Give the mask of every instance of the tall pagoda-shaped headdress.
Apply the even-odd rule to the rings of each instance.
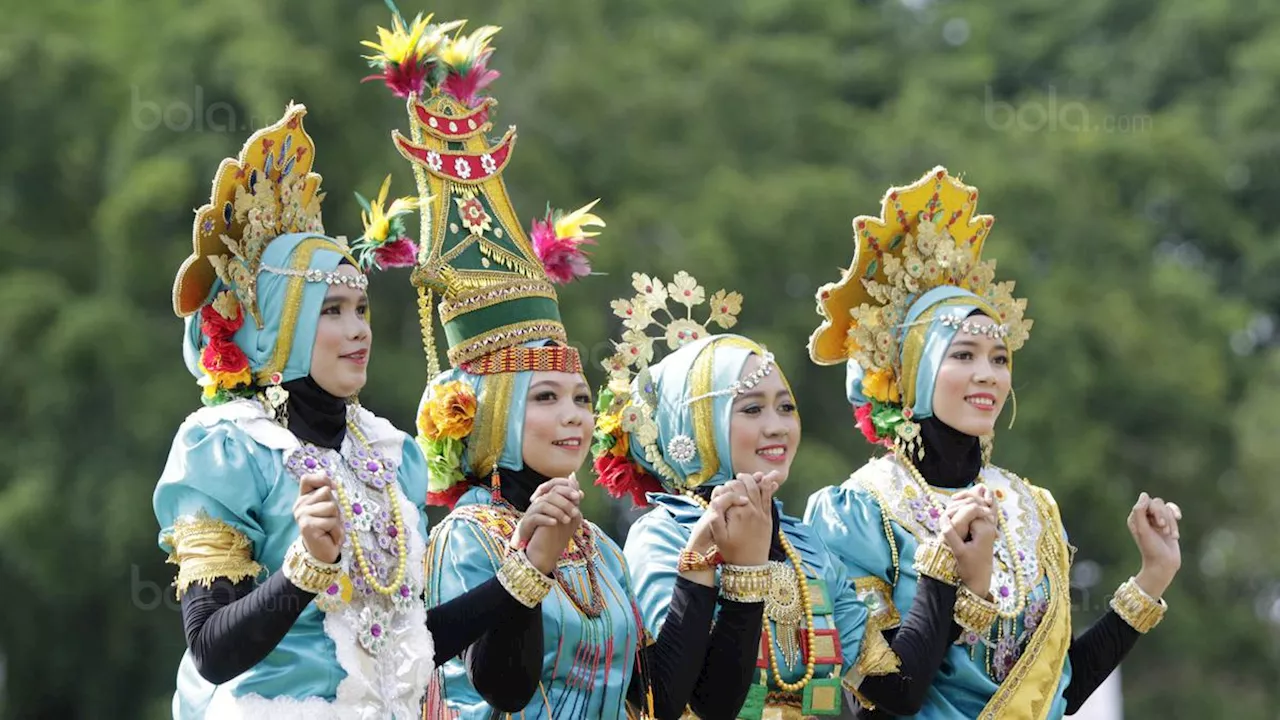
[[[497,101],[483,91],[499,74],[487,66],[498,27],[484,26],[464,35],[462,22],[435,24],[421,16],[408,23],[397,13],[391,30],[379,28],[379,43],[366,42],[377,54],[366,57],[390,90],[406,99],[410,123],[408,137],[396,129],[391,136],[399,152],[411,162],[417,184],[421,224],[420,243],[413,281],[419,292],[419,312],[431,377],[438,371],[432,331],[435,305],[445,331],[449,364],[477,374],[537,369],[581,370],[580,358],[567,344],[555,286],[590,272],[581,247],[597,233],[584,231],[584,226],[604,224],[589,212],[593,204],[572,213],[549,212],[525,232],[513,207],[502,177],[517,144],[514,126],[495,140],[490,138]],[[555,341],[555,347],[529,347],[537,340]]]

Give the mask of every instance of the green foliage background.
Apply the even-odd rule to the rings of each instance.
[[[882,192],[942,163],[982,189],[980,209],[999,218],[987,250],[1029,299],[1036,330],[1017,360],[1018,423],[998,437],[996,461],[1054,490],[1078,553],[1078,628],[1103,611],[1107,591],[1138,568],[1123,518],[1140,490],[1181,501],[1184,569],[1168,596],[1171,614],[1124,665],[1126,717],[1273,718],[1280,703],[1280,490],[1276,482],[1280,358],[1271,328],[1280,303],[1280,172],[1280,4],[1206,0],[735,0],[445,0],[425,10],[505,27],[497,39],[499,125],[518,123],[522,136],[507,176],[522,218],[597,198],[610,227],[593,259],[600,273],[561,294],[568,328],[598,362],[616,329],[606,302],[629,293],[629,273],[691,271],[712,291],[727,286],[747,295],[740,330],[772,348],[800,395],[806,441],[783,496],[794,513],[817,487],[841,481],[869,455],[842,397],[843,369],[812,366],[803,345],[816,320],[812,293],[851,259],[850,217],[877,211]],[[0,574],[2,578],[0,718],[165,718],[183,638],[176,605],[162,589],[172,575],[156,545],[149,498],[178,422],[198,405],[197,388],[180,363],[180,323],[169,310],[172,275],[190,248],[191,210],[205,201],[216,164],[293,100],[306,103],[328,194],[327,227],[335,235],[360,233],[354,190],[372,194],[386,171],[394,173],[393,192],[412,189],[412,176],[389,142],[390,129],[407,126],[402,106],[363,76],[358,41],[389,20],[381,2],[348,0],[0,2],[0,424]],[[377,350],[364,403],[408,429],[426,375],[408,274],[390,273],[373,288]],[[589,494],[588,515],[623,533],[630,515],[599,493]]]

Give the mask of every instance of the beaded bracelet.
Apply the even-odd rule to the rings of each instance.
[[[500,583],[518,602],[529,608],[536,608],[551,590],[553,580],[539,571],[531,562],[523,550],[513,550],[508,552],[504,561],[497,574]]]
[[[721,568],[720,583],[721,595],[726,599],[731,601],[747,603],[763,602],[768,595],[770,587],[770,573],[768,565],[756,566],[743,566],[724,564]]]
[[[935,539],[926,543],[919,545],[915,553],[913,567],[919,574],[927,576],[946,584],[954,586],[960,583],[956,559],[953,552],[947,544],[941,539]]]
[[[998,608],[994,602],[978,596],[970,590],[967,586],[961,585],[957,595],[954,611],[954,619],[961,628],[981,636],[987,635],[998,616]]]
[[[1110,607],[1128,624],[1140,633],[1147,633],[1161,621],[1167,609],[1167,605],[1163,599],[1155,600],[1138,585],[1135,578],[1131,577],[1119,586],[1110,603]]]
[[[316,559],[306,548],[300,536],[290,546],[285,556],[282,569],[285,575],[294,585],[303,590],[315,594],[325,591],[338,578],[342,566],[338,563],[326,563]]]

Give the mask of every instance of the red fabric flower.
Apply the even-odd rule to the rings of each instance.
[[[456,483],[444,491],[427,493],[426,504],[431,506],[446,507],[450,510],[454,508],[459,499],[472,487],[468,482],[463,481]]]
[[[214,304],[210,303],[201,308],[202,332],[212,340],[228,340],[243,326],[243,311],[236,305],[236,316],[231,319],[225,317],[215,309]]]
[[[603,487],[613,498],[622,498],[629,493],[635,505],[639,507],[648,507],[646,492],[663,492],[663,489],[654,477],[638,467],[628,459],[605,453],[594,460],[593,467],[597,475],[596,485]]]
[[[239,346],[227,339],[217,338],[210,341],[203,350],[201,356],[201,363],[207,372],[213,375],[236,374],[244,371],[250,366],[247,357]]]
[[[877,435],[872,418],[872,413],[873,407],[871,403],[867,403],[858,407],[855,411],[854,415],[857,426],[861,431],[867,441],[873,444],[881,444],[885,441]]]

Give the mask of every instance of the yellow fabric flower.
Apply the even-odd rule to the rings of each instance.
[[[864,375],[862,382],[862,391],[865,396],[885,403],[896,403],[900,401],[900,396],[894,373],[890,370],[873,370]]]
[[[458,440],[466,437],[472,432],[477,405],[476,398],[469,384],[461,381],[454,381],[439,386],[429,404],[432,420],[438,435]]]
[[[629,434],[624,432],[619,431],[615,435],[616,442],[608,452],[615,457],[625,458],[629,451]]]
[[[431,440],[439,439],[440,434],[439,430],[434,421],[432,414],[432,407],[433,401],[428,401],[421,409],[417,419],[417,428],[419,436]]]
[[[615,434],[621,431],[621,421],[619,415],[615,414],[602,414],[599,418],[597,424],[597,429],[604,434]]]

